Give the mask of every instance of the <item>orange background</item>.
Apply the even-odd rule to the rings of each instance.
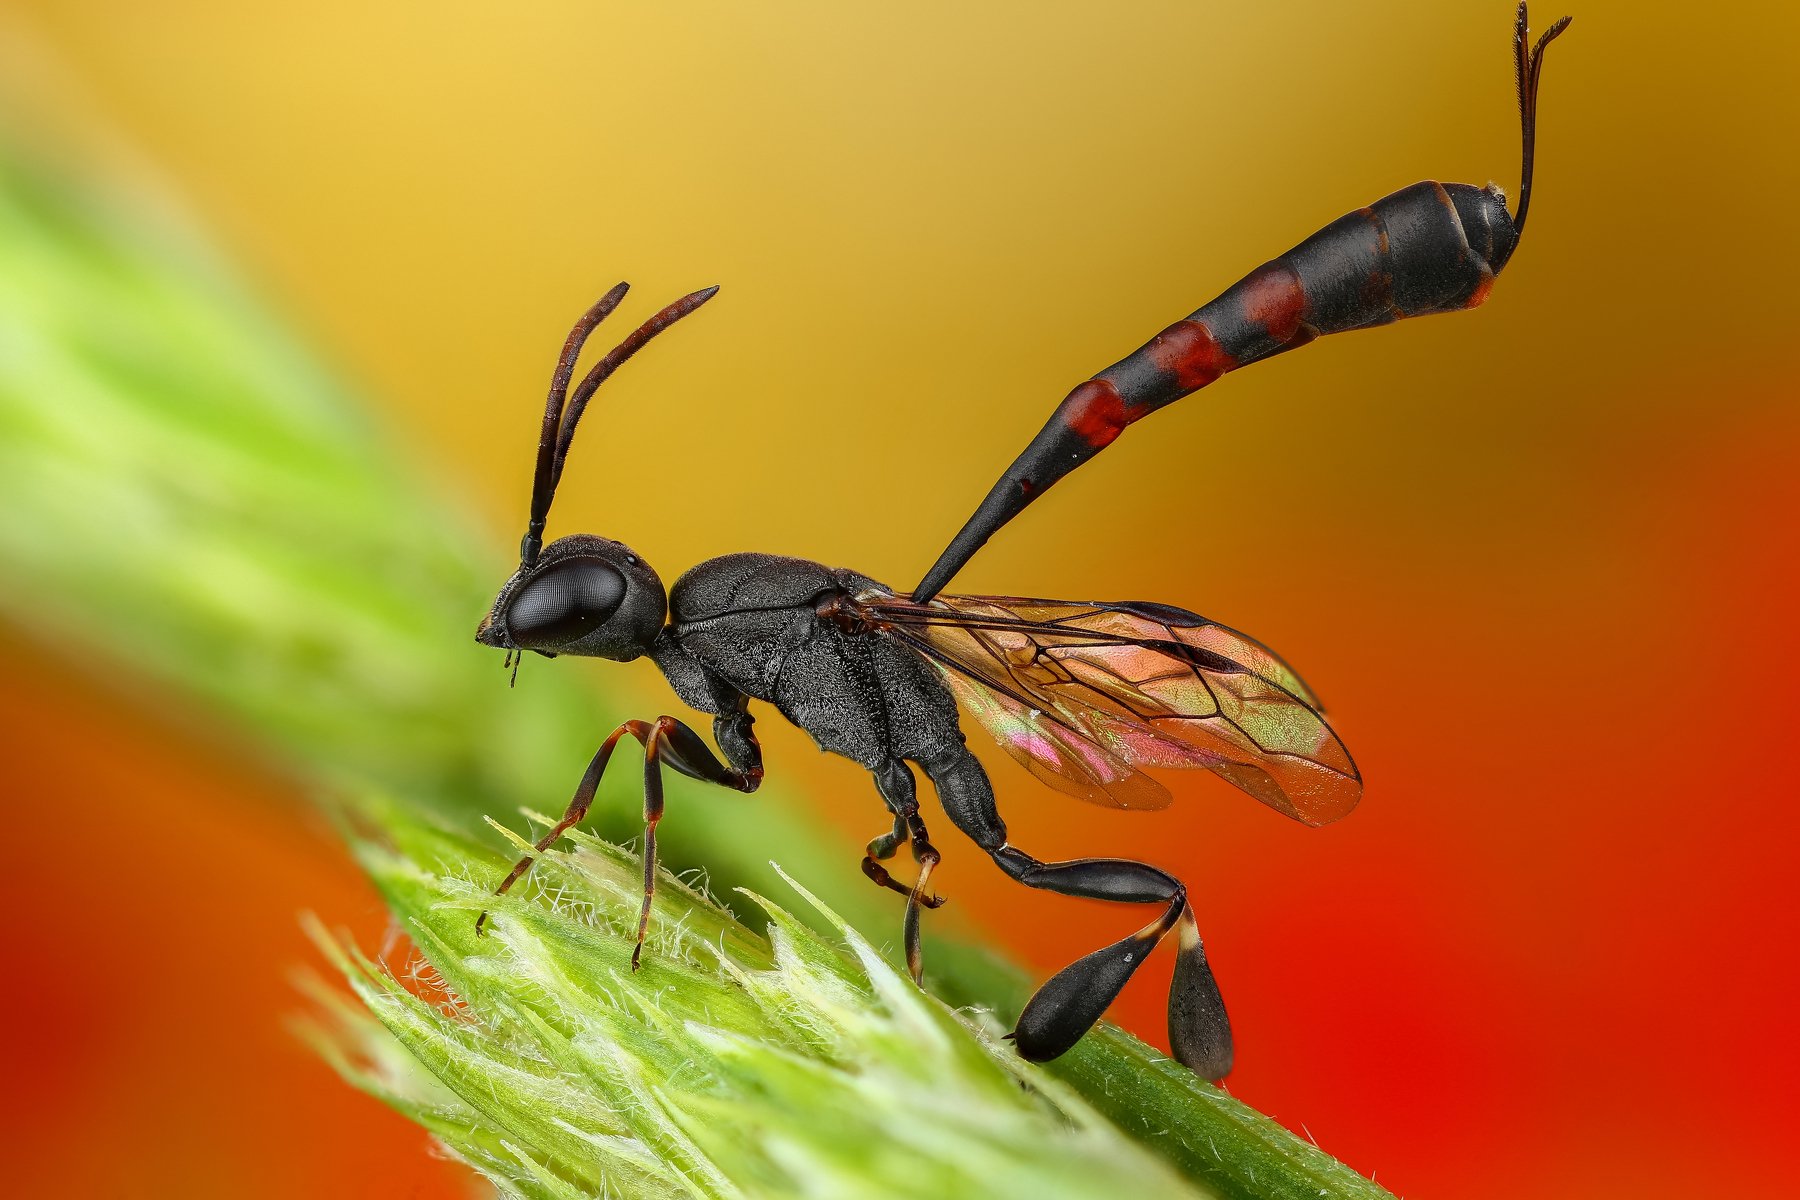
[[[1270,641],[1323,692],[1369,783],[1363,808],[1338,827],[1308,832],[1203,779],[1166,814],[1121,816],[1080,807],[995,762],[1015,841],[1043,857],[1137,851],[1188,877],[1241,1038],[1233,1091],[1405,1196],[1781,1195],[1796,1127],[1793,727],[1800,473],[1795,344],[1794,8],[1583,1],[1545,76],[1539,187],[1528,239],[1482,312],[1330,341],[1231,379],[1136,431],[1011,526],[957,581],[962,590],[1158,599],[1195,608]],[[584,526],[627,539],[665,572],[731,549],[793,552],[910,584],[1065,390],[1325,221],[1419,177],[1517,185],[1505,3],[1056,6],[640,5],[137,5],[13,0],[12,7],[104,117],[164,169],[271,294],[510,539],[521,516],[535,399],[567,322],[617,277],[639,284],[632,314],[710,281],[727,289],[682,338],[611,383],[571,467],[552,533]],[[86,675],[14,636],[3,644],[4,787],[25,868],[13,879],[24,957],[52,986],[4,1000],[23,1059],[5,1099],[14,1187],[70,1195],[458,1195],[458,1172],[425,1156],[423,1135],[339,1085],[281,1030],[293,964],[311,961],[291,914],[308,906],[378,939],[382,917],[339,854],[254,767]],[[1136,915],[1023,892],[956,840],[944,839],[957,918],[1045,972],[1117,935]],[[803,779],[850,855],[882,823],[867,782],[789,733],[769,735],[771,769]],[[1136,982],[1114,1015],[1160,1038],[1162,977]],[[147,912],[130,897],[172,862],[182,903]]]

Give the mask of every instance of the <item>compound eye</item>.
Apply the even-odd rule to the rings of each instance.
[[[609,564],[597,558],[575,557],[553,563],[525,584],[507,606],[506,629],[515,644],[526,649],[553,651],[578,641],[603,625],[614,614],[626,596],[627,584],[622,574]]]

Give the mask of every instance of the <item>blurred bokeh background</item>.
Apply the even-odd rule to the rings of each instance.
[[[1407,1197],[1787,1195],[1797,1101],[1795,671],[1800,668],[1800,339],[1796,339],[1795,8],[1582,0],[1545,73],[1539,187],[1528,239],[1483,310],[1328,341],[1243,374],[1157,418],[1031,509],[959,577],[958,590],[1168,600],[1249,630],[1284,652],[1325,696],[1369,783],[1363,808],[1337,827],[1306,831],[1209,779],[1183,780],[1167,813],[1114,815],[1048,792],[991,755],[1015,841],[1044,857],[1140,852],[1188,879],[1240,1033],[1232,1091]],[[190,210],[269,306],[400,436],[402,458],[461,505],[445,528],[491,533],[497,585],[522,518],[540,392],[567,323],[619,277],[638,285],[623,321],[708,282],[725,288],[708,310],[608,386],[576,451],[551,529],[620,536],[671,577],[708,555],[742,549],[792,552],[910,585],[1066,389],[1323,223],[1417,178],[1518,184],[1505,1],[873,7],[819,3],[303,5],[6,0],[6,124],[32,153]],[[47,615],[0,631],[0,777],[15,851],[9,959],[33,985],[7,987],[9,1190],[22,1195],[459,1196],[467,1186],[412,1127],[345,1089],[283,1030],[304,907],[379,940],[381,910],[286,775],[205,709],[122,668]],[[953,927],[1045,972],[1119,934],[1130,914],[1023,891],[954,839],[941,878]],[[851,859],[882,822],[865,778],[767,721],[768,760]],[[584,673],[661,711],[651,668],[531,663],[520,690]],[[1166,961],[1131,987],[1114,1017],[1160,1041]],[[561,740],[545,772],[573,781],[592,744]],[[304,538],[305,513],[269,517]]]

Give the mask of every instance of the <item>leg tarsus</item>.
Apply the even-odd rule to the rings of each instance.
[[[873,882],[879,886],[910,898],[916,890],[896,879],[872,856],[865,856],[861,865],[862,872]],[[937,909],[947,902],[947,898],[935,895],[924,895],[919,897],[918,903],[927,909]]]
[[[873,780],[895,820],[892,829],[871,841],[861,867],[865,875],[878,885],[908,896],[903,924],[903,948],[908,971],[914,982],[922,987],[921,910],[940,908],[946,899],[926,892],[930,878],[942,857],[932,845],[918,808],[915,779],[905,761],[893,758],[872,769]],[[909,840],[920,871],[915,884],[909,888],[893,878],[880,862],[894,856],[903,840]]]
[[[764,773],[759,760],[747,767],[723,763],[696,732],[671,715],[659,716],[645,743],[643,794],[645,829],[643,856],[643,893],[631,962],[633,972],[639,969],[655,892],[657,859],[656,832],[664,811],[662,771],[664,764],[690,778],[747,793],[754,792],[760,785]]]
[[[943,903],[942,898],[934,897],[926,904],[925,889],[931,875],[940,861],[940,854],[922,839],[923,829],[921,824],[920,829],[921,838],[914,843],[920,859],[920,874],[908,898],[903,925],[903,941],[908,970],[916,986],[923,986],[922,951],[920,941],[920,907],[936,908]]]
[[[654,819],[647,813],[643,856],[643,894],[637,926],[635,942],[631,957],[631,969],[635,973],[639,968],[654,896],[656,863],[655,826],[660,817],[660,800],[659,796],[658,811]]]
[[[895,813],[892,829],[874,838],[868,843],[861,867],[864,874],[878,886],[904,894],[909,894],[911,889],[894,879],[880,863],[892,857],[906,837],[906,819],[904,813]]]

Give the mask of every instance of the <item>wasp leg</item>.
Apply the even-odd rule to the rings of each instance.
[[[914,887],[908,897],[903,926],[903,942],[908,971],[916,986],[923,986],[923,975],[920,922],[922,908],[936,908],[943,903],[943,898],[929,895],[926,891],[931,876],[941,860],[940,854],[928,841],[921,821],[913,832],[912,840],[914,856],[920,868]]]
[[[628,734],[647,744],[651,731],[649,723],[641,721],[627,721],[614,730],[595,753],[562,817],[534,846],[536,853],[543,853],[571,828],[584,819],[588,812],[615,747],[620,738]],[[519,860],[495,890],[495,895],[505,894],[533,865],[536,857],[529,855]],[[477,919],[476,929],[478,936],[483,930],[489,915],[484,910]]]
[[[715,733],[732,763],[721,761],[694,730],[672,716],[660,716],[655,722],[627,721],[612,732],[594,755],[562,818],[533,847],[540,854],[587,815],[618,740],[629,734],[645,747],[644,814],[646,828],[644,852],[644,892],[632,961],[634,971],[638,967],[654,894],[656,855],[655,831],[664,811],[661,767],[665,764],[688,777],[747,793],[755,792],[763,777],[760,754],[748,714],[740,708],[716,718]],[[517,863],[494,892],[502,895],[529,870],[536,857],[528,855]],[[484,927],[488,914],[484,911],[477,920],[477,933]]]
[[[896,816],[893,830],[880,835],[869,842],[861,868],[866,877],[879,886],[910,897],[916,889],[894,878],[881,864],[893,857],[900,845],[908,840],[909,832],[908,822],[904,817]],[[946,897],[935,895],[920,895],[919,902],[925,909],[935,909],[948,902]],[[915,846],[915,855],[921,852]]]
[[[893,878],[881,864],[891,858],[916,830],[916,839],[929,845],[918,810],[915,785],[905,764],[896,762],[877,769],[875,773],[878,787],[894,816],[892,829],[870,840],[862,864],[862,872],[878,886],[909,896],[917,889]],[[945,903],[945,898],[936,896],[921,896],[920,903],[926,908],[935,909]],[[904,783],[896,783],[891,772],[904,773]],[[881,782],[885,775],[890,781],[886,786]],[[890,794],[905,799],[890,800]]]
[[[861,866],[863,873],[878,886],[909,896],[912,889],[894,878],[881,864],[892,858],[907,837],[907,822],[903,816],[895,814],[892,830],[869,841]]]
[[[1176,1058],[1206,1078],[1218,1080],[1230,1071],[1232,1050],[1228,1018],[1205,956],[1182,883],[1162,870],[1134,860],[1097,858],[1045,863],[1010,845],[984,769],[965,749],[924,764],[952,821],[986,851],[1004,872],[1028,886],[1071,896],[1164,906],[1164,912],[1147,926],[1061,970],[1043,985],[1026,1005],[1012,1036],[1022,1056],[1033,1061],[1051,1060],[1066,1052],[1097,1022],[1157,943],[1180,923],[1181,944],[1169,1001],[1170,1041]]]
[[[892,759],[872,771],[877,787],[895,819],[892,829],[869,842],[862,864],[863,873],[878,885],[908,896],[903,932],[903,939],[908,970],[917,985],[922,982],[922,957],[920,943],[920,910],[939,908],[946,899],[926,892],[929,879],[942,857],[932,845],[918,808],[915,779],[904,762]],[[892,877],[880,863],[894,856],[902,842],[909,839],[921,873],[911,888]]]
[[[645,746],[644,803],[645,836],[643,851],[643,894],[631,963],[634,971],[638,969],[654,895],[656,872],[656,830],[663,814],[662,765],[666,764],[687,777],[748,793],[759,787],[763,775],[760,764],[746,769],[730,766],[720,760],[695,731],[670,715],[659,717]]]

